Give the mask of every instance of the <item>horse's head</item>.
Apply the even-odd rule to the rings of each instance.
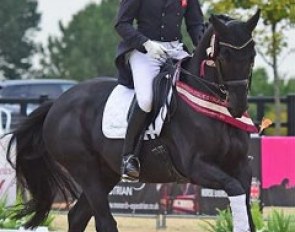
[[[222,91],[226,92],[228,103],[228,110],[233,117],[241,117],[247,109],[247,95],[251,82],[252,66],[253,68],[255,53],[254,42],[252,36],[252,32],[255,28],[258,22],[260,15],[260,11],[258,10],[255,15],[250,18],[247,22],[243,22],[236,20],[229,20],[228,22],[224,22],[216,16],[211,16],[210,21],[213,27],[213,43],[211,40],[211,47],[214,42],[213,54],[210,55],[215,62],[217,77],[217,81]]]

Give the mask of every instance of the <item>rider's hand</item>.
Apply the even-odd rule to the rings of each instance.
[[[146,50],[148,55],[153,58],[157,59],[164,58],[166,54],[167,50],[164,46],[159,43],[154,41],[149,40],[144,43],[143,44]]]

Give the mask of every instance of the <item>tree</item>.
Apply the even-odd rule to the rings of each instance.
[[[32,39],[33,33],[37,30],[40,19],[40,15],[37,11],[37,0],[1,0],[0,17],[0,73],[5,77],[9,79],[19,79],[27,73],[31,66],[31,57],[35,50],[35,46]]]
[[[253,96],[272,96],[274,95],[274,91],[273,84],[274,86],[274,81],[270,79],[267,73],[265,68],[258,68],[253,71],[253,72],[251,88],[250,95]],[[284,81],[285,80],[280,80],[280,90],[281,96],[286,96],[291,94],[295,94],[295,77],[294,77]]]
[[[114,21],[119,2],[118,0],[103,0],[99,5],[95,4],[91,4],[75,15],[70,23],[66,27],[60,23],[61,37],[50,37],[48,41],[48,51],[44,50],[44,56],[42,63],[47,75],[51,77],[58,77],[68,79],[84,80],[94,77],[105,75],[114,75],[116,72],[114,61],[116,48],[119,41],[117,34],[114,30]]]
[[[282,90],[280,91],[284,94],[281,95],[286,95],[293,94],[294,96],[295,92],[295,77],[293,78],[292,78],[285,82],[283,86],[282,85]]]
[[[262,9],[262,19],[265,27],[257,33],[256,38],[258,42],[258,50],[268,65],[272,68],[274,81],[275,110],[275,114],[276,116],[275,121],[276,133],[279,134],[280,122],[280,86],[281,82],[278,70],[278,62],[279,56],[282,52],[283,48],[287,46],[287,44],[284,35],[284,31],[290,27],[290,25],[295,23],[295,11],[294,0],[267,0],[269,1],[261,0],[253,0],[249,1],[239,0],[219,0],[212,2],[213,11],[223,12],[236,11],[235,9],[239,8],[246,9],[250,9],[256,7]]]
[[[253,71],[253,72],[251,88],[250,94],[252,95],[250,96],[272,96],[273,94],[273,83],[270,82],[266,70],[263,68],[258,68]]]

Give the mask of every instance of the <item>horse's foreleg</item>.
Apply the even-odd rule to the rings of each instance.
[[[191,171],[190,176],[192,182],[199,185],[210,188],[218,189],[222,189],[226,192],[229,197],[230,203],[233,219],[233,232],[249,232],[250,228],[247,209],[246,204],[246,193],[244,188],[238,179],[232,177],[226,173],[217,166],[209,163],[207,163],[198,159],[194,161]]]
[[[73,207],[74,208],[71,208],[68,214],[69,232],[81,232],[85,231],[85,229],[93,213],[84,193],[81,194],[81,195]]]
[[[250,195],[251,190],[252,174],[252,170],[250,166],[247,161],[247,163],[239,166],[241,166],[239,174],[238,173],[237,178],[240,182],[245,190],[246,194],[246,200],[247,212],[248,214],[251,232],[255,232],[256,231],[251,212]]]

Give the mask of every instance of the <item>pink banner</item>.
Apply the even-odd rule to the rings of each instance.
[[[263,188],[268,188],[272,186],[284,185],[287,188],[295,187],[295,137],[263,137],[261,142],[262,158],[262,178]]]

